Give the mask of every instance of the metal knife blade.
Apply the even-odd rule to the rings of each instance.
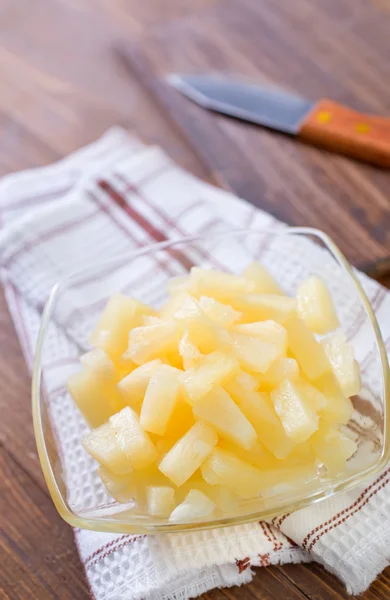
[[[312,109],[315,103],[291,94],[271,88],[267,88],[238,81],[231,81],[230,79],[204,75],[190,75],[170,74],[168,78],[169,83],[189,98],[205,108],[291,134],[298,134],[301,124],[307,115]]]

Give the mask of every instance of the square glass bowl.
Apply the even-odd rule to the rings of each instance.
[[[71,525],[86,529],[124,533],[155,533],[217,527],[255,521],[290,512],[353,487],[380,470],[389,459],[389,397],[388,384],[389,368],[385,349],[374,313],[366,294],[370,297],[374,307],[382,290],[368,278],[356,274],[331,239],[321,231],[305,228],[280,228],[270,231],[243,231],[223,232],[213,237],[201,236],[165,242],[146,247],[127,255],[113,257],[103,264],[83,266],[82,270],[64,277],[52,290],[44,310],[38,338],[32,385],[32,396],[34,427],[39,456],[48,487],[59,513]],[[362,372],[362,389],[360,395],[353,398],[354,413],[347,433],[357,442],[358,448],[341,477],[329,478],[319,469],[316,480],[303,482],[298,486],[278,486],[271,495],[249,501],[242,501],[235,514],[172,524],[168,519],[152,517],[136,511],[131,504],[118,504],[107,492],[96,473],[97,463],[82,449],[81,438],[88,432],[88,428],[66,389],[67,377],[80,368],[78,356],[89,349],[88,337],[107,300],[118,291],[158,308],[167,297],[167,284],[171,278],[187,274],[192,266],[212,267],[239,274],[252,260],[258,260],[268,268],[288,294],[294,295],[298,284],[310,275],[318,275],[326,282],[338,312],[340,327],[353,347]],[[366,293],[361,287],[363,277]]]

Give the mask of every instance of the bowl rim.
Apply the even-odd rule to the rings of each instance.
[[[124,520],[101,517],[83,517],[73,512],[68,506],[59,488],[53,470],[46,445],[42,419],[41,406],[42,352],[48,327],[56,299],[63,286],[75,282],[86,274],[93,273],[95,269],[107,268],[124,261],[123,253],[104,262],[74,271],[54,284],[43,309],[36,346],[31,387],[33,426],[37,449],[44,477],[54,504],[61,517],[73,527],[97,531],[116,533],[152,534],[181,532],[191,530],[201,530],[242,524],[257,521],[292,512],[338,494],[352,489],[380,471],[390,459],[390,394],[389,390],[390,372],[386,349],[376,317],[366,294],[352,266],[329,235],[316,228],[285,226],[277,229],[233,229],[213,235],[213,239],[235,236],[250,235],[268,235],[273,237],[290,235],[313,236],[321,240],[354,285],[374,332],[382,369],[384,413],[384,429],[382,451],[378,461],[362,471],[341,479],[330,481],[328,485],[294,502],[287,502],[280,507],[258,510],[252,513],[207,520],[173,524],[165,522],[154,522],[149,519],[143,524],[142,519]],[[209,239],[207,234],[172,238],[163,242],[149,244],[125,255],[129,261],[142,256],[174,246]]]

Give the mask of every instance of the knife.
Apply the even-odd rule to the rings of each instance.
[[[169,83],[186,96],[204,108],[296,136],[304,141],[328,150],[380,166],[390,168],[390,118],[381,117],[358,112],[329,99],[322,99],[314,102],[280,90],[214,76],[172,74],[168,76]]]

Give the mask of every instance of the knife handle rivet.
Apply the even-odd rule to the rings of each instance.
[[[363,123],[358,123],[355,128],[356,132],[364,134],[369,132],[370,130],[370,126],[366,123],[365,123],[361,122]]]
[[[320,111],[319,113],[318,111],[317,118],[316,116],[318,122],[324,124],[329,123],[332,119],[333,116],[331,112],[327,111]]]

